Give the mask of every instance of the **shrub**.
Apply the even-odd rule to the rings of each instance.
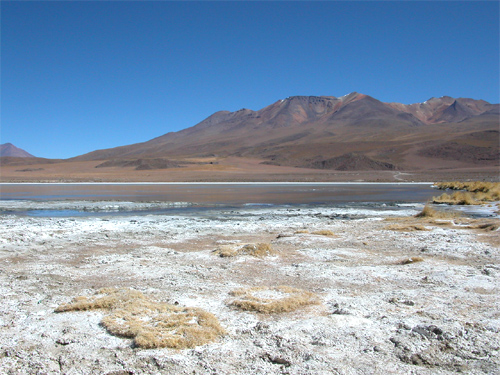
[[[300,289],[293,288],[288,286],[278,286],[273,288],[261,287],[256,287],[244,289],[239,289],[231,292],[231,295],[236,298],[229,304],[242,310],[249,311],[254,311],[262,313],[279,313],[292,311],[304,306],[320,303],[318,297],[313,293]]]
[[[192,348],[213,341],[225,332],[215,316],[201,309],[184,307],[151,301],[140,292],[129,289],[122,289],[109,288],[100,290],[94,297],[76,297],[72,303],[60,305],[55,311],[60,312],[99,309],[107,310],[109,314],[105,315],[101,322],[108,332],[115,335],[134,339],[134,345],[143,348],[159,348],[163,347],[176,348]]]

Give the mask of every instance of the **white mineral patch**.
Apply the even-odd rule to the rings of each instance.
[[[495,233],[456,226],[425,223],[426,231],[394,231],[386,227],[400,221],[401,226],[423,206],[407,204],[394,207],[250,207],[227,211],[191,212],[184,214],[119,215],[51,218],[0,214],[0,374],[388,374],[498,374],[500,339],[500,251]],[[104,287],[134,288],[156,301],[203,309],[215,315],[227,333],[217,341],[190,349],[142,349],[133,347],[131,339],[110,335],[100,323],[105,313],[101,310],[55,313],[57,307],[79,296],[90,296]],[[258,297],[275,299],[282,295],[271,288],[286,285],[315,293],[322,302],[287,313],[267,315],[238,310],[230,305],[232,290],[260,286],[268,288],[255,293]],[[213,253],[221,244],[269,243],[275,252],[274,256],[258,258],[247,255],[223,258]],[[95,209],[93,202],[43,202],[28,209]],[[101,203],[97,207],[109,209],[152,209],[148,204]],[[335,236],[312,235],[312,231],[330,230]],[[16,202],[0,202],[5,207],[27,208]],[[418,256],[423,260],[403,265],[402,260]]]

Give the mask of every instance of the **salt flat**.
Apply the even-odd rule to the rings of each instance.
[[[423,207],[418,204],[407,204],[398,209],[382,209],[267,207],[212,211],[202,214],[64,217],[60,218],[0,215],[0,287],[2,298],[0,324],[0,373],[15,374],[284,374],[453,374],[459,372],[471,374],[499,374],[500,322],[500,258],[498,236],[498,218],[430,220],[413,218]],[[133,344],[133,339],[113,335],[104,328],[101,321],[109,312],[101,310],[54,312],[60,305],[70,303],[77,295],[90,297],[103,288],[131,288],[158,302],[203,309],[217,318],[226,333],[206,344],[185,349],[160,348],[144,349]],[[267,314],[239,309],[232,304],[234,290],[259,286],[270,299],[281,294],[272,288],[282,285],[310,292],[317,296],[318,303],[302,306],[292,311]],[[237,246],[251,243],[269,243],[274,252],[258,257],[243,254],[232,257],[220,257],[214,251],[223,246]]]

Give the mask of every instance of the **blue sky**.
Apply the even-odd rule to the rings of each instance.
[[[354,90],[387,102],[413,103],[445,95],[499,102],[499,3],[495,1],[322,1],[265,2],[251,1],[222,2],[112,1],[3,1],[1,5],[1,122],[0,143],[10,142],[37,156],[51,158],[67,158],[95,150],[140,142],[194,125],[218,110],[260,109],[280,99],[295,95],[319,95],[342,96]]]

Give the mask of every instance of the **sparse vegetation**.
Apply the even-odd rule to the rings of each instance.
[[[476,205],[481,203],[480,201],[476,200],[474,194],[467,192],[454,192],[452,195],[445,193],[437,197],[433,197],[432,202],[435,203],[441,203],[455,205]]]
[[[458,214],[454,212],[449,212],[439,211],[434,208],[428,204],[426,205],[425,205],[422,211],[416,215],[414,216],[417,218],[421,218],[442,219],[449,219],[454,218],[458,216]]]
[[[301,229],[295,231],[295,234],[309,234],[327,236],[335,236],[335,233],[330,230],[324,230],[326,229],[320,230],[318,230],[310,232],[308,229]]]
[[[500,182],[486,182],[482,181],[466,182],[461,182],[455,181],[453,182],[439,182],[434,185],[439,189],[444,190],[448,189],[455,190],[465,190],[471,192],[484,192],[495,191],[500,189]]]
[[[412,264],[414,263],[421,262],[424,260],[423,258],[418,256],[413,256],[415,257],[410,257],[399,262],[398,264],[403,265]]]
[[[396,231],[408,232],[415,231],[428,231],[430,230],[421,225],[415,224],[410,224],[406,225],[400,224],[394,224],[386,227],[386,229]]]
[[[241,245],[242,244],[232,245],[223,245],[213,252],[221,257],[232,257],[242,255],[248,255],[258,257],[262,257],[270,255],[274,253],[271,245],[267,243],[252,243]]]
[[[254,311],[262,313],[280,313],[292,311],[304,306],[315,304],[319,304],[319,298],[313,293],[300,289],[294,288],[287,286],[279,286],[272,288],[262,287],[244,288],[233,291],[231,295],[236,298],[229,304],[242,310],[249,311]]]
[[[143,348],[159,348],[163,347],[176,348],[192,348],[213,341],[225,332],[215,316],[201,309],[184,307],[152,301],[145,296],[141,292],[129,289],[122,289],[109,288],[98,291],[94,297],[76,297],[72,303],[60,305],[55,311],[60,312],[100,309],[110,312],[104,316],[101,323],[111,334],[134,339],[134,345]]]
[[[498,231],[500,228],[500,224],[497,220],[497,222],[483,223],[481,224],[471,225],[466,228],[470,229],[478,229],[486,231]]]
[[[498,201],[500,200],[500,182],[483,182],[477,181],[475,182],[446,182],[436,183],[435,185],[438,189],[445,190],[458,190],[452,194],[443,193],[441,196],[433,197],[432,203],[441,203],[461,205],[473,205],[480,204],[485,202]]]
[[[319,230],[311,233],[311,234],[327,236],[335,236],[335,235],[332,231],[328,230]]]

